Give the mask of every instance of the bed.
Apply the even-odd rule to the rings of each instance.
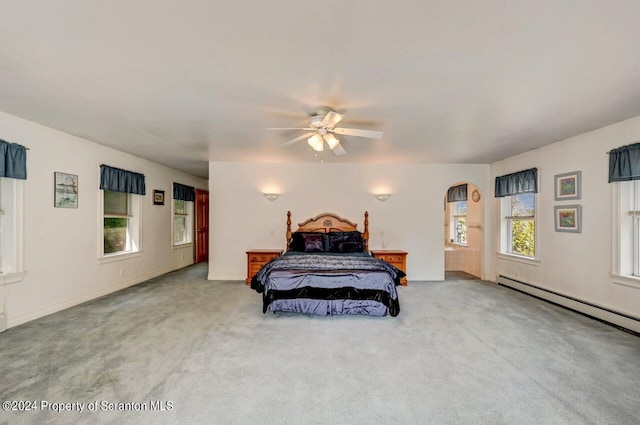
[[[297,231],[291,232],[291,213],[287,211],[287,249],[283,255],[268,262],[252,279],[250,287],[263,295],[263,311],[300,313],[315,315],[345,315],[398,316],[400,309],[396,287],[405,273],[390,264],[371,256],[368,247],[368,211],[364,216],[364,232],[358,231],[357,224],[331,213],[324,213],[298,224]]]

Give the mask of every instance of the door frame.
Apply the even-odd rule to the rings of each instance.
[[[201,189],[195,189],[195,214],[194,237],[194,263],[196,264],[201,262],[208,261],[209,253],[209,192]]]

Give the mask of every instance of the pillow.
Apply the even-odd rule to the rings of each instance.
[[[338,245],[339,252],[343,253],[360,252],[364,252],[364,244],[361,242],[340,242]]]
[[[362,235],[359,231],[351,231],[349,232],[329,232],[327,235],[327,252],[364,252],[364,242]]]
[[[307,232],[294,232],[292,235],[292,239],[290,245],[290,250],[294,251],[305,252],[325,252],[325,235],[321,233]]]

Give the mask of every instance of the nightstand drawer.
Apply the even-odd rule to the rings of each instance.
[[[269,254],[261,254],[253,255],[249,256],[249,262],[252,263],[261,263],[263,264],[269,261],[274,258],[278,257],[281,254],[278,252],[279,253]]]
[[[398,263],[402,264],[404,262],[404,258],[403,256],[395,255],[383,255],[379,256],[375,257],[382,259],[384,261],[391,263]]]
[[[260,263],[261,264],[251,264],[249,267],[249,275],[253,276],[254,275],[262,269],[265,263],[264,264]]]

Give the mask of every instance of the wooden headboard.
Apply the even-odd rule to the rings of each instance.
[[[334,231],[358,231],[356,224],[333,213],[324,213],[318,215],[315,217],[298,224],[297,232],[311,232],[326,233]],[[364,231],[361,232],[365,243],[365,251],[368,251],[368,242],[369,236],[368,223],[368,212],[365,211],[364,216]],[[287,241],[287,251],[289,250],[292,235],[291,226],[291,212],[287,211],[287,231],[286,235]]]

